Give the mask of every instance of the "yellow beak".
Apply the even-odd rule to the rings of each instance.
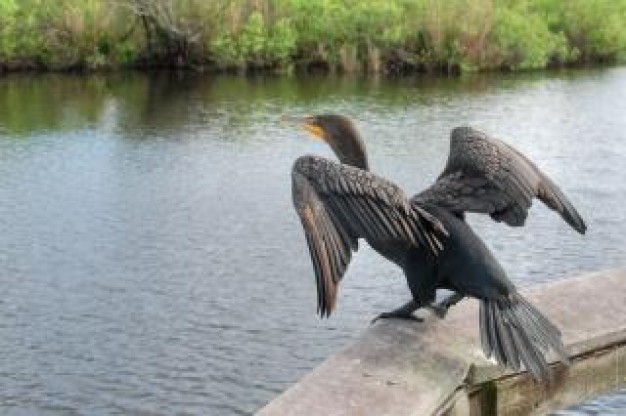
[[[284,121],[297,124],[302,126],[310,133],[316,138],[321,140],[325,140],[325,134],[324,129],[315,123],[314,118],[309,116],[303,117],[297,117],[286,115],[282,117],[283,122]]]
[[[306,122],[305,121],[304,128],[311,133],[314,137],[318,139],[325,140],[325,134],[323,129],[319,126],[315,124],[310,124]]]

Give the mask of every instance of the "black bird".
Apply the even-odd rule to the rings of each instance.
[[[360,238],[364,238],[377,252],[403,269],[413,299],[393,311],[380,314],[376,319],[392,317],[414,320],[413,311],[423,307],[432,307],[442,318],[448,308],[467,296],[480,299],[480,334],[483,351],[487,357],[494,356],[500,364],[519,370],[522,364],[539,381],[549,380],[552,376],[544,355],[552,348],[565,364],[569,362],[563,348],[560,331],[539,311],[520,295],[490,251],[464,220],[464,212],[484,213],[511,226],[523,226],[533,198],[538,198],[581,234],[587,230],[583,220],[558,187],[527,158],[505,143],[470,127],[459,127],[452,130],[449,157],[444,171],[432,186],[409,199],[401,189],[389,181],[370,172],[364,144],[352,122],[341,115],[327,114],[294,119],[312,134],[330,145],[340,163],[316,156],[304,156],[297,159],[292,170],[293,203],[303,225],[316,277],[318,297],[318,313],[328,317],[335,307],[338,287]],[[433,304],[438,288],[450,289],[454,293],[438,304]]]

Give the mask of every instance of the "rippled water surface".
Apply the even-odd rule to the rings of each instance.
[[[290,171],[294,158],[305,153],[331,154],[322,144],[280,122],[280,115],[334,111],[355,117],[368,146],[372,168],[414,193],[435,179],[447,155],[448,131],[463,122],[500,135],[532,158],[560,184],[586,219],[590,230],[583,239],[546,208],[534,206],[525,229],[511,229],[474,216],[469,219],[500,259],[513,281],[523,286],[626,264],[626,98],[626,68],[604,70],[508,76],[473,76],[456,79],[261,78],[215,78],[200,75],[12,76],[0,78],[0,414],[246,414],[252,412],[358,334],[374,315],[406,301],[408,294],[401,272],[366,248],[358,253],[342,286],[337,314],[324,322],[315,316],[316,297],[312,269],[300,224],[291,206]],[[619,413],[625,409],[623,393],[580,408],[578,412]]]

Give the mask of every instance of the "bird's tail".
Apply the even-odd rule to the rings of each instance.
[[[520,370],[521,364],[539,381],[548,381],[552,379],[552,373],[544,355],[552,348],[558,355],[560,360],[567,365],[571,362],[565,353],[561,339],[561,334],[557,327],[553,324],[537,309],[519,294],[513,292],[509,297],[500,299],[482,299],[480,305],[480,334],[483,351],[487,357],[494,356],[499,363],[515,370]]]

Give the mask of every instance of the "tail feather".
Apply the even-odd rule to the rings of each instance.
[[[569,361],[562,344],[560,331],[540,312],[526,300],[515,292],[507,298],[495,299],[482,299],[480,306],[480,327],[481,343],[486,357],[494,356],[499,363],[518,371],[522,365],[539,381],[547,381],[552,377],[550,368],[545,358],[545,354],[551,349],[555,351],[567,366]]]
[[[520,358],[525,367],[533,376],[536,380],[543,382],[551,379],[551,371],[546,361],[543,356],[543,351],[537,349],[530,340],[522,327],[518,327],[516,331],[513,332],[517,345],[521,352]]]
[[[492,351],[493,351],[497,361],[501,363],[506,366],[508,365],[508,361],[500,337],[501,334],[498,327],[497,323],[499,315],[495,309],[496,308],[490,307],[488,312],[489,322],[489,334],[491,338],[492,342]]]
[[[488,321],[487,310],[486,306],[481,302],[479,313],[479,320],[480,338],[483,352],[488,359],[491,355],[492,351],[489,333],[488,330],[489,325]]]
[[[522,320],[524,327],[532,341],[537,343],[546,350],[554,346],[555,351],[560,354],[561,360],[568,364],[570,359],[563,353],[563,347],[561,341],[561,334],[557,327],[552,324],[543,314],[522,297],[513,307],[516,311],[517,316]]]
[[[538,344],[539,347],[546,350],[550,348],[550,343],[553,339],[552,334],[546,333],[536,319],[528,315],[526,311],[516,305],[513,308],[515,315],[520,322],[530,340]]]
[[[506,317],[503,313],[499,313],[495,306],[491,308],[496,321],[496,327],[499,335],[500,343],[503,348],[503,354],[506,359],[503,363],[506,362],[506,365],[517,370],[519,369],[519,357],[513,334],[506,322]]]
[[[537,309],[529,302],[523,297],[519,296],[517,305],[522,308],[526,311],[528,317],[534,320],[538,323],[540,329],[544,328],[549,328],[551,334],[560,337],[561,333],[559,329],[553,324]]]
[[[521,359],[523,352],[520,346],[519,342],[516,338],[516,333],[510,324],[515,320],[511,315],[510,309],[505,309],[502,311],[502,315],[506,323],[504,327],[509,336],[511,340],[512,346],[511,358],[509,365],[512,368],[517,371],[521,368]]]

